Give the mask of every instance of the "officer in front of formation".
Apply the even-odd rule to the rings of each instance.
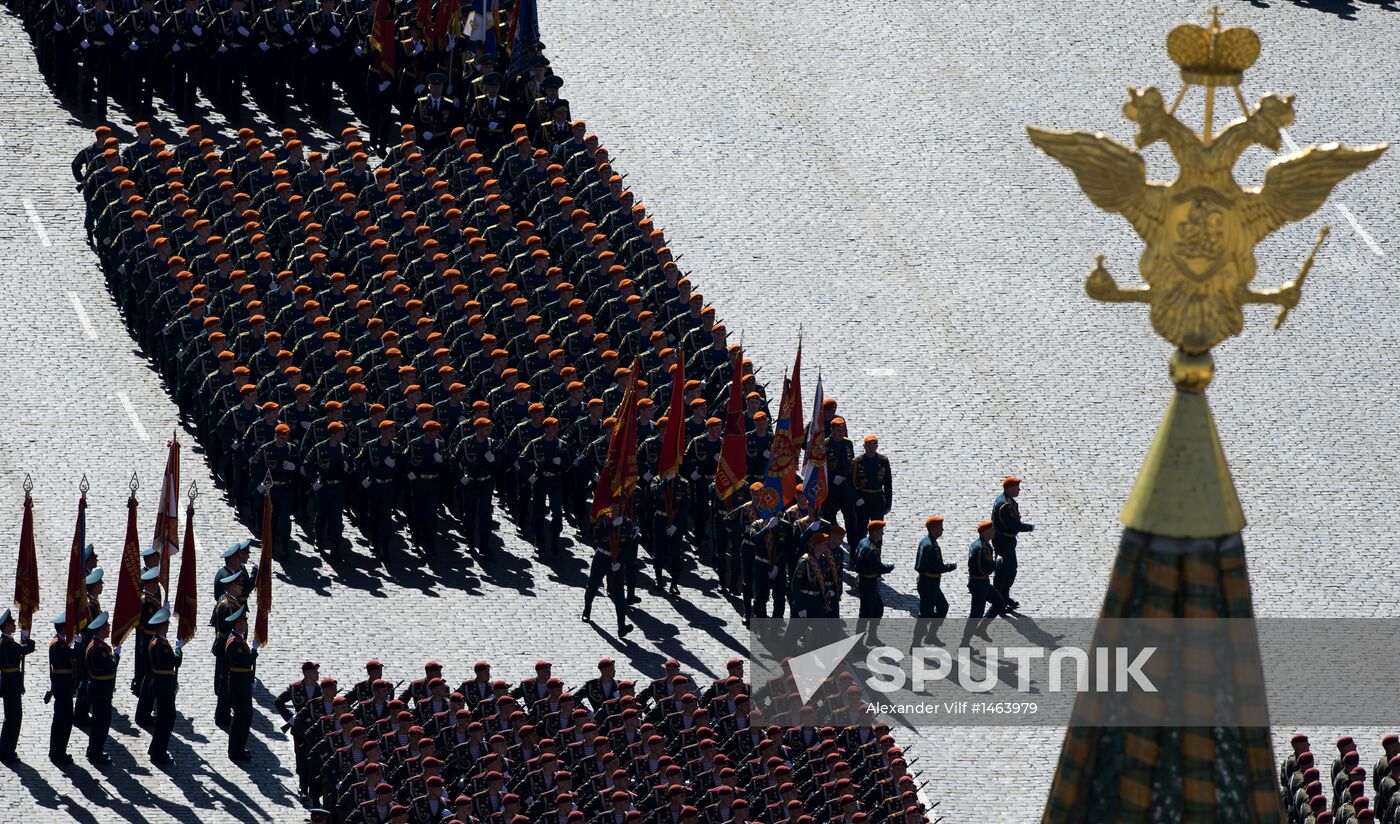
[[[882,562],[882,549],[884,520],[869,520],[866,525],[866,536],[858,542],[853,552],[852,562],[857,578],[857,593],[859,600],[857,632],[866,632],[866,642],[868,646],[881,644],[877,634],[878,624],[884,613],[884,603],[879,588],[881,576],[894,570],[894,565]]]
[[[427,94],[417,99],[411,122],[418,128],[419,142],[426,158],[431,159],[448,144],[451,128],[460,122],[461,114],[456,103],[450,98],[443,96],[447,79],[444,74],[435,72],[427,76]]]
[[[153,714],[148,754],[154,764],[171,764],[173,760],[168,751],[168,744],[174,727],[176,707],[177,672],[182,662],[182,641],[178,640],[173,645],[164,637],[169,625],[170,611],[162,607],[145,622],[150,640],[146,651],[147,671],[142,698],[149,694]]]
[[[91,635],[91,641],[87,644],[84,654],[84,666],[87,682],[89,710],[87,757],[90,762],[96,765],[110,764],[110,758],[103,752],[110,731],[115,682],[120,656],[119,650],[114,650],[106,641],[111,632],[108,613],[100,612],[88,622],[87,628]]]
[[[1002,560],[994,556],[992,541],[994,533],[994,523],[989,520],[978,523],[978,537],[970,543],[968,550],[968,587],[971,597],[971,610],[965,626],[961,646],[968,646],[974,632],[980,637],[987,638],[985,631],[992,620],[1007,611],[1006,603],[1000,592],[992,585],[992,577]]]
[[[938,541],[944,531],[944,519],[940,516],[931,516],[925,522],[927,534],[918,543],[914,565],[914,570],[918,577],[916,587],[919,603],[913,641],[914,645],[925,644],[942,644],[937,634],[949,610],[949,605],[941,587],[941,579],[943,575],[956,569],[957,564],[945,562]]]
[[[865,526],[870,520],[881,519],[889,512],[892,504],[892,479],[889,460],[878,452],[878,438],[874,435],[867,435],[863,440],[864,453],[853,460],[851,469],[857,517],[851,529],[850,540],[857,543],[862,538]]]
[[[228,757],[235,761],[246,761],[251,759],[251,754],[246,747],[251,723],[252,703],[252,689],[259,646],[255,638],[251,643],[247,639],[248,624],[247,609],[244,605],[224,619],[224,623],[229,629],[224,650],[225,665],[227,670],[225,689],[227,693],[231,711],[231,717],[229,726]]]
[[[24,658],[35,651],[35,644],[29,636],[29,630],[21,631],[19,640],[15,640],[16,619],[8,607],[0,615],[0,696],[3,700],[4,721],[0,731],[0,762],[11,763],[19,760],[16,751],[22,720],[22,696],[24,692]]]
[[[1021,490],[1021,478],[1010,476],[1004,479],[1002,494],[997,497],[992,508],[992,522],[994,526],[993,546],[1000,559],[994,579],[993,585],[1005,602],[1008,610],[1019,610],[1020,603],[1009,595],[1017,573],[1017,535],[1034,531],[1034,526],[1021,520],[1017,499]]]
[[[626,565],[628,556],[635,553],[635,548],[629,553],[628,545],[636,541],[637,527],[626,515],[624,502],[620,499],[595,520],[590,536],[593,540],[594,554],[585,591],[582,619],[590,623],[592,602],[605,582],[608,597],[613,602],[617,618],[618,638],[623,638],[633,629],[626,621]]]
[[[79,654],[65,634],[66,612],[52,618],[56,636],[50,641],[48,649],[50,688],[45,697],[45,703],[53,702],[53,710],[49,746],[49,758],[52,763],[61,766],[73,763],[67,749],[73,726],[74,702],[77,678],[77,659]]]
[[[345,424],[340,421],[332,421],[326,425],[327,438],[312,448],[302,467],[314,495],[314,540],[318,550],[339,558],[343,537],[343,516],[348,483],[357,475],[353,451],[345,442]]]
[[[521,460],[527,472],[530,486],[530,536],[535,545],[548,555],[557,555],[561,550],[561,538],[563,526],[563,484],[565,445],[558,437],[559,420],[551,416],[543,420],[543,434],[529,442],[525,447]]]

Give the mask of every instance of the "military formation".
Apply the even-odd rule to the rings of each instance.
[[[377,659],[366,662],[364,678],[344,688],[311,660],[277,698],[277,706],[293,736],[300,790],[313,822],[378,823],[479,822],[584,824],[742,824],[746,822],[893,822],[919,824],[929,821],[907,762],[885,725],[873,723],[865,707],[845,693],[840,679],[792,712],[764,718],[752,704],[741,659],[729,660],[723,677],[702,686],[670,659],[650,683],[619,679],[613,660],[599,659],[596,674],[570,691],[549,661],[537,661],[534,674],[514,684],[493,675],[491,664],[480,660],[456,687],[441,662],[428,661],[420,678],[396,682]],[[811,721],[819,711],[851,721],[844,727],[820,726]]]
[[[1307,735],[1297,734],[1291,738],[1291,752],[1284,757],[1279,773],[1279,796],[1289,824],[1393,824],[1400,820],[1400,735],[1388,734],[1381,739],[1382,754],[1371,768],[1369,779],[1353,736],[1341,736],[1335,743],[1337,754],[1333,756],[1327,773],[1323,775],[1324,759],[1313,753]]]

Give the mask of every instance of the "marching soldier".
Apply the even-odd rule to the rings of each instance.
[[[300,460],[296,447],[291,441],[291,427],[285,423],[277,423],[274,432],[274,438],[259,448],[252,461],[252,477],[259,479],[258,492],[262,494],[270,494],[272,502],[273,528],[273,554],[284,558],[290,545],[292,519],[297,500],[296,489]]]
[[[885,522],[881,520],[871,520],[866,524],[867,534],[857,544],[853,554],[853,567],[857,577],[857,593],[860,601],[856,632],[867,631],[866,646],[882,644],[877,635],[878,624],[884,613],[884,602],[879,590],[880,577],[894,570],[893,564],[884,563],[881,556],[883,533]]]
[[[451,128],[459,124],[461,117],[456,104],[453,100],[444,96],[444,89],[448,79],[444,74],[435,72],[427,76],[428,94],[418,98],[411,120],[419,129],[420,141],[425,157],[431,161],[448,144]]]
[[[22,630],[18,642],[13,636],[17,624],[11,610],[7,608],[0,615],[0,696],[3,700],[4,721],[0,731],[0,762],[11,763],[19,760],[16,751],[22,720],[22,696],[24,692],[24,658],[35,650],[35,643],[30,639],[28,630]]]
[[[321,0],[318,11],[304,17],[301,26],[302,38],[306,44],[301,92],[304,105],[323,118],[330,112],[333,98],[332,82],[340,61],[346,57],[343,44],[346,40],[346,23],[336,9],[336,0]]]
[[[182,662],[182,652],[183,642],[177,639],[173,647],[165,636],[169,624],[170,612],[162,608],[151,616],[147,622],[151,637],[147,654],[147,679],[143,696],[150,695],[154,715],[148,754],[154,764],[171,764],[173,760],[168,751],[168,745],[175,723],[177,680],[177,672]]]
[[[454,462],[461,474],[459,490],[463,529],[469,548],[486,555],[492,550],[492,498],[499,445],[491,436],[492,421],[485,417],[477,417],[473,423],[473,435],[458,442],[455,449]]]
[[[54,617],[55,636],[51,641],[48,649],[50,688],[45,697],[45,703],[54,702],[49,747],[49,758],[52,763],[62,766],[72,763],[72,759],[67,750],[73,727],[74,698],[76,687],[76,653],[70,641],[64,634],[66,612]]]
[[[857,519],[849,528],[851,544],[858,543],[864,536],[865,525],[871,520],[882,519],[889,512],[892,502],[892,479],[889,460],[878,452],[878,438],[874,435],[866,435],[863,441],[864,453],[852,462],[852,484],[854,488]]]
[[[366,522],[364,526],[364,533],[371,547],[381,560],[387,562],[390,545],[395,528],[393,516],[395,482],[398,478],[397,459],[399,451],[394,439],[394,422],[387,418],[378,424],[379,438],[364,444],[354,463],[365,473],[360,484],[366,492]]]
[[[1016,550],[1018,534],[1034,531],[1034,526],[1021,521],[1017,500],[1021,487],[1021,478],[1010,476],[1003,480],[1003,492],[994,502],[992,513],[994,528],[993,546],[1000,559],[996,571],[993,584],[1001,595],[1009,610],[1019,609],[1020,603],[1009,596],[1010,590],[1015,580],[1018,567]]]
[[[131,685],[132,693],[138,697],[135,719],[138,726],[146,727],[152,723],[151,713],[153,696],[149,691],[146,684],[149,665],[147,655],[152,637],[150,619],[163,608],[159,590],[160,566],[153,566],[142,570],[140,577],[142,589],[141,596],[141,615],[135,633],[134,677]]]
[[[266,96],[268,113],[275,121],[280,121],[285,114],[288,90],[296,88],[297,83],[295,70],[299,56],[297,49],[297,36],[289,6],[289,0],[275,0],[273,7],[267,10],[258,21],[261,40],[257,45],[262,57],[257,62],[261,68],[261,85]]]
[[[230,629],[226,642],[224,653],[228,675],[226,687],[229,697],[231,716],[229,727],[228,756],[233,761],[246,761],[251,759],[251,754],[246,748],[251,723],[252,701],[252,691],[258,648],[256,639],[249,643],[246,639],[248,627],[247,609],[245,605],[223,620]]]
[[[82,51],[83,70],[80,80],[79,105],[87,112],[105,120],[107,116],[108,99],[111,93],[110,81],[113,74],[114,52],[118,39],[117,28],[122,22],[108,7],[107,0],[93,0],[93,6],[82,13],[79,45]]]
[[[1002,561],[994,556],[992,545],[994,526],[992,521],[984,521],[977,524],[978,536],[968,547],[968,589],[971,595],[971,611],[965,626],[961,646],[968,646],[974,631],[986,640],[985,630],[992,620],[1008,610],[1001,592],[994,587],[991,578]]]
[[[653,534],[651,551],[655,569],[657,589],[665,591],[665,578],[667,572],[670,576],[669,595],[679,596],[678,579],[684,566],[685,540],[692,505],[690,498],[691,492],[689,483],[674,472],[669,478],[657,477],[651,481],[649,497],[652,503]]]
[[[246,580],[240,569],[219,580],[224,589],[211,615],[210,623],[214,630],[211,652],[215,658],[214,689],[216,697],[215,722],[221,729],[228,729],[230,721],[230,700],[227,685],[227,663],[225,657],[225,648],[230,626],[229,617],[245,606],[244,591]]]
[[[750,621],[753,617],[782,619],[789,593],[788,567],[789,563],[789,529],[780,517],[774,516],[765,521],[755,518],[747,527],[744,542],[747,550],[744,562],[746,577],[744,589],[745,599],[745,620]],[[751,496],[760,496],[765,493],[762,482],[755,482],[750,485]],[[772,602],[771,613],[768,607],[770,597]]]
[[[341,421],[332,421],[326,426],[327,438],[313,447],[305,465],[310,474],[310,485],[315,497],[315,541],[318,550],[339,559],[343,535],[343,525],[347,483],[357,475],[352,450],[344,442],[346,427]]]
[[[624,502],[618,500],[596,520],[592,532],[594,543],[594,553],[584,598],[583,621],[591,623],[591,606],[602,585],[606,580],[607,593],[616,610],[619,638],[624,638],[633,628],[626,622],[626,574],[624,567],[628,553],[628,544],[636,539],[636,526],[626,517]]]
[[[478,151],[488,159],[494,158],[506,141],[510,126],[514,124],[513,103],[499,92],[504,79],[500,73],[491,70],[481,78],[482,93],[475,97],[468,120],[470,131],[476,141]]]
[[[153,95],[157,77],[165,56],[164,41],[164,28],[155,7],[154,0],[142,0],[139,10],[132,12],[127,19],[127,41],[125,57],[128,62],[128,96],[138,115],[150,117],[154,114]]]
[[[564,445],[558,438],[559,420],[553,417],[543,419],[543,434],[526,445],[522,458],[529,470],[530,499],[530,536],[537,547],[549,555],[558,555],[563,525],[563,497]],[[549,513],[549,524],[547,530],[545,522],[546,506]]]
[[[948,601],[941,588],[941,576],[956,569],[956,564],[944,562],[938,540],[943,534],[943,517],[931,516],[925,523],[927,533],[920,541],[916,551],[914,570],[918,577],[916,588],[919,600],[918,614],[913,639],[914,644],[932,643],[942,644],[937,634],[949,609]]]
[[[427,420],[422,427],[422,435],[410,442],[404,453],[408,481],[411,485],[409,526],[412,542],[425,559],[435,554],[441,507],[441,475],[445,468],[447,449],[440,437],[442,424],[435,420]]]
[[[223,109],[232,109],[238,105],[242,97],[246,69],[245,60],[250,58],[254,50],[256,19],[245,9],[245,0],[230,0],[227,8],[218,15],[217,21],[210,25],[215,29],[219,44],[215,50],[215,89],[213,95],[214,102]]]
[[[97,627],[93,626],[94,617],[102,612],[99,598],[103,590],[103,571],[101,567],[93,567],[85,578],[88,622],[85,626],[79,626],[80,636],[78,643],[79,659],[82,663],[75,700],[75,720],[81,726],[87,726],[90,722],[91,713],[90,704],[91,680],[89,676],[87,651],[91,642],[96,635]],[[95,551],[88,556],[95,559]]]
[[[104,751],[111,725],[112,707],[120,650],[111,648],[106,640],[110,634],[109,615],[105,612],[100,612],[87,623],[91,638],[85,649],[84,656],[90,718],[88,725],[87,759],[95,765],[110,764],[110,759]]]
[[[852,476],[855,459],[852,445],[847,437],[846,423],[843,417],[832,418],[826,443],[828,487],[828,494],[821,508],[822,518],[835,525],[838,513],[850,537],[852,548],[857,542],[859,537],[863,537],[863,524],[860,520],[860,507],[856,505],[857,494],[854,489]]]
[[[178,112],[194,112],[198,78],[205,63],[204,47],[207,40],[206,23],[199,9],[198,0],[184,0],[182,8],[171,16],[170,25],[172,40],[170,48],[170,58],[172,73],[172,104]]]

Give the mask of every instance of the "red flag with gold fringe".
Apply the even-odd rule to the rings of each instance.
[[[30,492],[33,483],[26,476],[25,485],[25,495],[15,581],[14,603],[18,611],[18,624],[21,629],[27,631],[31,629],[33,614],[39,608],[40,595],[33,522],[33,507]]]

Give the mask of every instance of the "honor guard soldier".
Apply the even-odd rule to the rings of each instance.
[[[530,474],[528,480],[530,487],[530,534],[537,548],[552,556],[560,552],[560,542],[563,526],[563,506],[564,444],[558,439],[559,422],[557,418],[547,416],[543,421],[543,434],[526,445],[522,459]],[[550,522],[546,528],[546,506]]]
[[[492,423],[488,417],[477,417],[473,422],[473,435],[458,441],[453,458],[460,475],[459,495],[463,529],[469,549],[488,555],[492,548],[492,499],[499,444],[491,437]]]
[[[275,426],[273,439],[259,448],[252,462],[252,477],[259,479],[258,493],[270,495],[272,503],[273,537],[272,553],[279,557],[285,557],[290,544],[292,519],[297,500],[296,486],[299,475],[300,458],[294,445],[291,441],[291,427],[285,423],[279,423]]]
[[[447,448],[439,436],[443,425],[435,420],[428,420],[422,426],[422,435],[410,442],[403,454],[411,491],[409,502],[409,526],[412,543],[425,559],[434,555],[439,529],[439,519],[441,508],[441,475],[446,469]]]
[[[931,516],[925,523],[927,533],[918,544],[914,565],[914,570],[917,575],[916,589],[919,601],[918,613],[913,640],[914,644],[932,643],[942,644],[937,634],[950,607],[941,587],[941,576],[956,569],[956,564],[944,562],[938,539],[943,535],[944,519],[940,516]]]
[[[11,610],[7,608],[0,615],[0,696],[3,700],[4,721],[0,731],[0,762],[11,763],[18,760],[16,749],[22,722],[22,696],[24,692],[24,657],[35,651],[35,644],[29,636],[29,630],[22,630],[18,642],[13,636],[17,624]]]
[[[79,46],[82,51],[83,68],[79,89],[79,105],[87,112],[105,120],[107,116],[108,99],[111,93],[110,85],[116,54],[117,44],[120,39],[117,30],[122,21],[109,9],[107,0],[93,0],[93,6],[82,13]]]
[[[218,41],[214,56],[215,77],[214,102],[223,109],[231,109],[241,102],[247,69],[246,63],[256,50],[254,32],[257,24],[255,19],[246,9],[246,0],[229,0],[228,6],[210,26],[215,28]]]
[[[141,616],[135,631],[134,676],[131,686],[132,694],[139,696],[134,721],[140,726],[145,727],[151,724],[152,696],[148,691],[146,682],[149,666],[147,655],[151,638],[150,619],[163,608],[159,592],[160,567],[154,566],[143,570],[140,575],[141,585]]]
[[[746,576],[744,588],[745,622],[751,621],[752,617],[783,619],[789,593],[790,531],[787,524],[776,515],[765,520],[755,518],[747,526],[744,541],[747,557],[743,560]],[[755,501],[762,501],[765,494],[772,492],[760,482],[750,484],[750,493]],[[781,499],[775,499],[774,504],[781,504]],[[767,605],[772,600],[771,612]]]
[[[88,624],[79,627],[80,633],[79,646],[82,669],[75,698],[75,721],[81,726],[88,726],[91,715],[90,706],[90,696],[91,680],[88,676],[86,651],[96,634],[96,628],[92,626],[93,617],[102,612],[99,599],[103,589],[103,568],[94,566],[88,573],[85,579],[87,604]],[[95,551],[88,556],[95,560]]]
[[[210,623],[214,630],[211,652],[215,658],[214,689],[216,697],[215,722],[221,729],[228,729],[230,721],[230,700],[227,685],[227,662],[225,658],[225,646],[230,628],[229,617],[245,607],[244,590],[247,580],[241,571],[234,571],[220,580],[224,590],[211,615]]]
[[[206,30],[206,22],[199,8],[198,0],[183,0],[183,6],[171,16],[169,26],[171,38],[170,55],[172,82],[172,105],[178,112],[187,113],[194,111],[198,81],[206,62],[205,45],[208,41],[209,34]]]
[[[995,529],[991,520],[978,523],[978,536],[968,547],[968,587],[971,597],[971,611],[965,626],[961,646],[968,646],[974,631],[986,640],[985,630],[992,620],[1008,610],[1002,594],[992,585],[992,576],[1001,562],[993,553],[992,541]]]
[[[628,554],[628,544],[635,541],[637,531],[634,523],[626,517],[624,502],[617,501],[595,521],[591,534],[594,542],[594,553],[584,597],[583,621],[591,623],[591,608],[594,599],[605,581],[609,599],[613,602],[617,617],[618,637],[623,639],[633,628],[626,622],[626,572],[624,568]]]
[[[224,655],[228,674],[226,687],[229,697],[231,716],[229,727],[228,756],[233,761],[248,761],[252,755],[246,748],[251,722],[252,704],[252,688],[258,651],[257,641],[247,642],[246,637],[248,628],[247,607],[241,607],[223,620],[230,629],[225,645]]]
[[[881,519],[889,512],[892,502],[892,479],[889,460],[878,452],[878,437],[868,434],[863,440],[864,453],[853,461],[852,472],[857,518],[851,529],[850,541],[857,544],[863,536],[865,526],[870,520]]]
[[[346,425],[340,421],[332,421],[326,426],[327,438],[312,448],[305,465],[315,501],[314,531],[317,550],[339,558],[343,539],[343,528],[347,486],[357,474],[352,450],[345,442]]]
[[[883,533],[885,526],[885,521],[876,519],[866,523],[866,536],[858,542],[853,552],[853,568],[857,576],[857,590],[859,605],[857,632],[867,631],[866,645],[882,644],[877,635],[878,624],[884,613],[884,603],[879,588],[880,579],[885,574],[894,570],[894,565],[882,562]]]
[[[419,130],[421,147],[426,159],[432,163],[440,151],[448,145],[451,128],[460,123],[461,115],[454,100],[443,96],[447,80],[443,73],[435,72],[427,76],[427,94],[418,98],[411,118]]]
[[[301,24],[301,34],[306,47],[302,58],[304,62],[301,95],[306,106],[324,119],[329,114],[333,99],[332,84],[341,60],[345,59],[346,23],[336,9],[336,0],[321,0],[318,11],[305,16]]]
[[[213,596],[216,604],[224,593],[225,585],[223,581],[230,576],[243,579],[242,592],[246,594],[248,587],[248,583],[257,573],[257,564],[253,565],[251,574],[245,566],[249,556],[252,539],[246,539],[229,547],[220,554],[225,564],[214,573]]]
[[[848,438],[845,419],[838,416],[831,419],[829,432],[826,443],[828,494],[821,507],[822,518],[835,525],[838,513],[850,536],[852,548],[863,533],[864,521],[860,521],[860,510],[856,503],[857,495],[853,487],[852,473],[855,460],[853,447]],[[840,551],[839,545],[834,551]]]
[[[173,647],[165,636],[169,624],[170,612],[162,607],[146,621],[150,637],[147,653],[147,676],[143,698],[149,693],[154,716],[148,753],[154,764],[171,764],[173,760],[168,751],[168,745],[175,723],[177,680],[177,672],[182,662],[182,641],[177,640]]]
[[[399,476],[398,463],[399,449],[394,440],[394,420],[384,419],[378,423],[378,438],[365,443],[356,459],[356,464],[364,474],[360,484],[366,492],[366,520],[364,533],[372,549],[382,562],[387,560],[394,529],[393,513],[396,482]]]
[[[105,612],[100,612],[87,623],[92,640],[86,646],[84,654],[84,667],[88,689],[89,712],[87,758],[92,764],[103,765],[110,763],[110,759],[104,751],[111,725],[112,707],[120,651],[109,646],[106,640],[110,634],[109,615]]]
[[[652,480],[649,493],[652,510],[652,538],[653,544],[650,548],[654,563],[657,588],[663,592],[666,588],[665,577],[669,573],[670,581],[669,593],[673,596],[679,596],[678,582],[681,571],[684,567],[685,537],[689,523],[692,505],[690,484],[676,472],[666,478],[658,477]]]
[[[1021,478],[1011,476],[1003,480],[1003,493],[996,498],[992,511],[992,521],[995,529],[993,546],[1000,559],[994,578],[993,585],[1001,595],[1009,610],[1019,609],[1020,603],[1009,596],[1017,574],[1017,535],[1034,531],[1034,526],[1021,520],[1017,499],[1021,489]]]
[[[275,0],[274,5],[264,13],[258,23],[262,40],[256,44],[262,56],[256,63],[261,67],[262,85],[267,98],[268,114],[276,121],[284,118],[289,83],[293,89],[296,85],[295,70],[299,56],[297,49],[297,36],[288,0]]]
[[[45,703],[53,702],[53,711],[49,748],[49,758],[52,763],[62,766],[72,763],[72,759],[67,750],[73,726],[74,699],[76,687],[76,661],[78,653],[65,635],[66,613],[61,613],[52,620],[55,628],[55,635],[48,648],[50,688],[45,697]]]
[[[128,96],[137,114],[148,117],[154,115],[153,93],[158,77],[162,75],[165,58],[164,29],[153,0],[142,0],[140,8],[130,13],[127,18],[127,39],[125,55],[128,67]]]
[[[482,93],[474,99],[468,119],[468,128],[476,141],[478,150],[487,160],[494,158],[506,141],[508,131],[514,120],[512,102],[500,93],[504,77],[499,73],[491,70],[482,77]]]

